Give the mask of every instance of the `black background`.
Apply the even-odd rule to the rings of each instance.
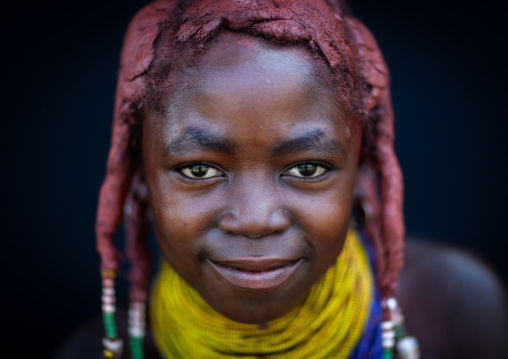
[[[109,142],[118,59],[124,32],[131,17],[146,1],[106,1],[91,0],[82,2],[61,1],[23,2],[2,10],[1,118],[0,207],[3,248],[0,252],[2,276],[2,325],[10,337],[3,353],[13,349],[22,357],[49,358],[61,341],[87,319],[100,311],[100,280],[93,231],[98,190],[103,177]],[[498,2],[375,0],[357,0],[351,5],[357,16],[367,24],[379,42],[392,73],[392,94],[396,117],[396,148],[405,176],[405,209],[408,234],[460,247],[475,253],[492,267],[506,283],[508,276],[505,223],[508,196],[507,181],[506,105],[508,72],[506,18]],[[125,285],[120,285],[120,298],[125,298]]]

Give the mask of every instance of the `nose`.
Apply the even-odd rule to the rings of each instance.
[[[236,185],[232,186],[231,191],[228,195],[228,208],[221,213],[218,222],[219,229],[224,233],[230,234],[243,235],[252,238],[259,238],[271,234],[280,233],[288,229],[291,223],[289,214],[284,208],[276,189],[273,184],[259,181],[240,181]]]

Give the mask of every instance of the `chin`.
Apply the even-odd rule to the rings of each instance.
[[[211,300],[204,298],[217,312],[234,321],[247,324],[261,324],[269,322],[279,318],[288,313],[305,295],[308,291],[300,293],[287,293],[287,295],[280,295],[276,296],[266,291],[260,291],[256,293],[253,291],[248,291],[251,293],[244,293],[240,299],[239,296],[232,295],[226,298],[218,298],[216,297]]]

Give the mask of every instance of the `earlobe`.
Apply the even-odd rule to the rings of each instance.
[[[356,221],[360,228],[369,232],[369,230],[373,225],[377,225],[378,220],[379,202],[377,189],[375,172],[374,171],[369,164],[363,164],[358,168],[353,196],[353,214]]]
[[[354,220],[355,224],[361,229],[365,229],[367,225],[371,220],[373,216],[373,212],[371,203],[364,198],[354,198],[352,206],[352,213]]]

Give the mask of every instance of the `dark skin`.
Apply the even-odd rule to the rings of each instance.
[[[148,188],[155,232],[163,256],[188,283],[195,288],[213,308],[233,320],[249,323],[262,323],[280,317],[299,301],[335,261],[342,247],[349,224],[352,196],[360,149],[360,131],[355,122],[334,99],[337,94],[318,75],[328,70],[324,63],[316,62],[304,47],[278,47],[259,40],[230,34],[220,36],[198,64],[185,70],[177,80],[177,91],[168,97],[162,114],[150,113],[145,119],[143,127],[143,168]],[[500,284],[482,264],[456,251],[409,240],[406,250],[406,263],[401,275],[398,297],[406,315],[408,331],[420,340],[424,358],[504,358],[506,330],[506,298]],[[98,346],[91,353],[99,353],[102,329],[99,321],[90,325],[64,350],[59,358],[79,358],[91,344]],[[285,272],[269,276],[230,278],[227,267],[270,273],[274,265],[291,267]],[[149,335],[147,357],[156,357],[156,350]],[[126,329],[124,309],[120,309],[119,329]]]
[[[349,225],[352,194],[358,161],[359,133],[348,116],[331,99],[336,95],[329,87],[317,80],[314,74],[315,62],[305,48],[281,48],[243,36],[228,34],[220,37],[195,68],[188,69],[176,84],[177,90],[166,103],[167,112],[162,115],[151,114],[143,123],[143,159],[156,237],[163,256],[171,265],[214,309],[233,320],[246,323],[261,323],[276,319],[290,310],[334,263],[342,248]],[[243,271],[239,276],[233,268]]]

